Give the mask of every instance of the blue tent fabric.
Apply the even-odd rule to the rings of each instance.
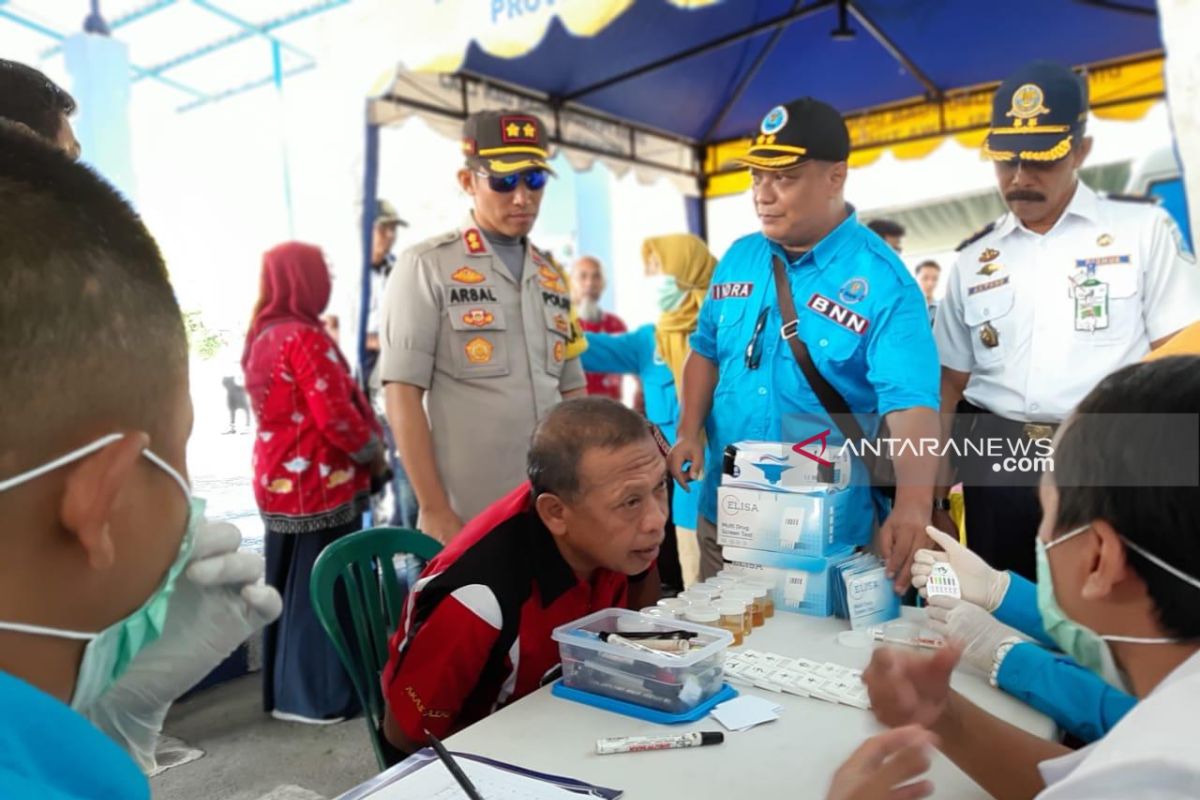
[[[595,37],[574,37],[555,19],[536,48],[514,60],[490,56],[472,43],[462,71],[562,98],[636,125],[657,129],[702,144],[750,135],[767,109],[804,94],[815,96],[848,113],[928,95],[928,82],[939,92],[993,82],[1033,58],[1051,58],[1069,65],[1093,64],[1162,50],[1153,0],[1006,0],[1000,4],[965,0],[850,0],[849,27],[857,33],[851,41],[836,41],[830,34],[838,25],[838,5],[828,0],[729,0],[697,9],[681,9],[662,0],[639,0]],[[606,87],[579,94],[599,83],[781,17],[803,11],[777,35],[769,29]],[[896,54],[904,56],[922,75],[909,71]],[[868,23],[881,33],[888,46],[871,34]]]

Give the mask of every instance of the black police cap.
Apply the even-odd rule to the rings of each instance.
[[[1067,67],[1048,61],[1035,61],[1023,67],[1005,80],[994,94],[991,126],[984,143],[983,156],[989,160],[1007,162],[1021,160],[1051,162],[1064,158],[1077,146],[1085,128],[1088,105],[1088,91],[1086,81]]]
[[[735,164],[771,171],[786,170],[808,159],[833,162],[846,161],[850,152],[850,139],[848,130],[840,113],[830,105],[810,97],[804,97],[771,109],[763,119],[759,131],[746,154],[734,159]]]

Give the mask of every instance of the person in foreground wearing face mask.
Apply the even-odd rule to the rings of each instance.
[[[641,608],[659,599],[656,563],[668,515],[668,477],[664,455],[644,418],[607,397],[565,400],[538,423],[528,449],[527,480],[480,514],[428,565],[410,595],[401,625],[389,643],[390,659],[381,678],[388,709],[383,732],[399,751],[409,753],[426,743],[426,730],[441,739],[538,689],[547,673],[559,665],[559,646],[550,638],[554,628],[599,610],[611,607]]]
[[[570,274],[571,301],[581,329],[586,333],[621,334],[628,330],[622,319],[614,313],[603,310],[599,304],[606,286],[603,264],[594,256],[582,256],[571,265]],[[592,396],[606,396],[619,402],[622,398],[622,381],[620,372],[590,369],[584,364],[587,381],[587,395]]]
[[[51,144],[22,133],[0,128],[0,393],[9,409],[39,409],[36,415],[10,413],[0,416],[0,516],[5,522],[5,556],[0,561],[0,797],[53,800],[149,798],[149,784],[122,744],[147,768],[167,707],[244,639],[279,613],[279,597],[273,590],[252,585],[262,575],[262,559],[238,553],[236,528],[203,525],[203,502],[193,498],[185,475],[185,450],[193,421],[188,389],[187,345],[182,318],[157,246],[133,211],[110,186]]]
[[[1067,414],[1102,377],[1143,357],[1200,317],[1200,274],[1172,218],[1151,199],[1099,195],[1077,177],[1093,145],[1086,131],[1088,88],[1085,79],[1061,65],[1039,60],[1017,70],[998,88],[982,156],[994,162],[997,185],[1009,211],[959,246],[934,328],[942,365],[941,394],[944,434],[948,436],[959,414],[958,429],[973,441],[988,441],[1023,456],[1033,442],[1048,441]],[[993,567],[1034,578],[1033,537],[1038,522],[1037,470],[996,474],[990,446],[985,456],[959,457],[956,477],[946,462],[939,481],[934,525],[953,534],[956,528],[947,513],[949,486],[963,481],[967,545]]]
[[[1104,379],[1083,401],[1057,434],[1054,471],[1045,474],[1040,491],[1043,517],[1036,542],[1037,604],[1045,633],[1078,663],[1139,698],[1138,704],[1099,741],[1077,752],[1027,734],[977,708],[949,688],[950,674],[963,651],[959,643],[930,657],[890,650],[877,651],[864,675],[875,716],[888,727],[918,725],[939,736],[941,750],[994,797],[1056,800],[1152,797],[1156,799],[1195,798],[1200,790],[1200,566],[1200,461],[1196,453],[1200,407],[1200,356],[1179,356],[1127,367]]]
[[[587,333],[588,349],[581,357],[584,369],[589,372],[638,374],[644,393],[646,418],[656,425],[670,444],[674,444],[680,408],[678,389],[684,364],[690,351],[688,338],[696,329],[701,307],[717,262],[701,239],[689,234],[676,234],[645,239],[642,252],[646,274],[653,283],[660,313],[657,323],[623,334]],[[696,536],[698,493],[675,490],[672,497],[672,519],[681,570],[680,582],[686,587],[699,580],[700,552]],[[660,562],[660,570],[665,586],[671,583],[667,561],[671,556],[667,547]]]

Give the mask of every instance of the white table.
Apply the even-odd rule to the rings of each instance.
[[[882,730],[870,712],[807,698],[738,686],[738,692],[768,697],[784,707],[780,720],[743,732],[727,732],[724,744],[699,748],[602,756],[594,754],[595,739],[612,736],[658,735],[699,730],[724,730],[711,718],[685,725],[663,726],[595,709],[553,696],[548,686],[453,736],[446,742],[451,750],[483,755],[539,771],[558,774],[624,790],[627,800],[663,800],[670,797],[691,800],[758,800],[823,798],[834,771],[864,739]],[[746,639],[744,648],[864,668],[872,650],[847,648],[835,642],[837,633],[848,628],[847,622],[780,612]],[[1045,739],[1055,734],[1053,721],[989,685],[986,679],[964,668],[953,674],[952,687],[989,712]],[[990,797],[947,759],[938,753],[928,776],[936,783],[935,797],[959,800]],[[923,618],[924,611],[905,608],[905,617]]]

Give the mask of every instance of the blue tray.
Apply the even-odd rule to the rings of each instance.
[[[552,695],[604,710],[660,724],[677,724],[697,721],[706,716],[717,705],[738,696],[739,692],[727,682],[710,698],[689,711],[676,714],[660,711],[624,701],[581,690],[568,687],[560,679],[552,685]]]

